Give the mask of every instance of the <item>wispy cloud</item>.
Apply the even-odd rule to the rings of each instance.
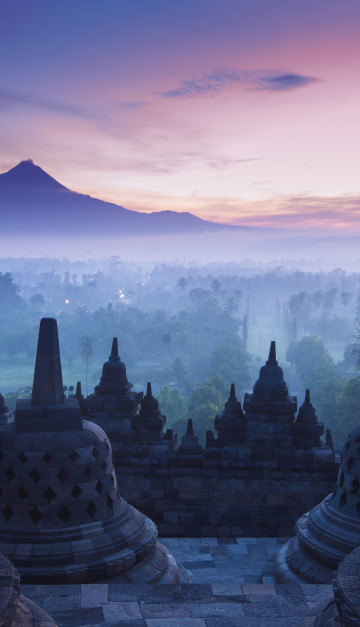
[[[30,107],[45,110],[67,116],[78,118],[93,120],[110,120],[109,115],[94,107],[93,108],[77,106],[64,102],[54,100],[44,97],[39,97],[24,93],[17,93],[0,90],[0,110],[8,111],[18,107]],[[135,101],[126,100],[122,101],[117,101],[109,112],[114,113],[125,111],[137,110],[148,103],[141,101]]]
[[[158,93],[164,98],[191,98],[219,93],[232,86],[241,85],[245,88],[249,89],[254,88],[258,90],[277,91],[288,91],[307,86],[318,81],[317,78],[294,73],[286,72],[279,70],[258,70],[252,71],[240,70],[233,68],[219,68],[208,72],[204,72],[199,75],[186,80],[182,80],[179,86],[175,88]]]
[[[292,73],[269,74],[259,75],[259,78],[254,77],[252,81],[257,88],[261,90],[284,91],[288,91],[307,86],[313,83],[318,82],[318,78]]]
[[[236,70],[229,68],[221,68],[223,69],[214,70],[210,72],[203,72],[200,76],[181,81],[180,87],[159,93],[166,98],[191,97],[199,96],[213,92],[217,92],[221,91],[226,87],[235,84],[240,84],[243,80],[243,75]]]

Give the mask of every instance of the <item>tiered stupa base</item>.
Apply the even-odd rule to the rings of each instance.
[[[20,583],[19,574],[13,566],[4,556],[0,554],[0,623],[1,627],[56,627],[56,624],[50,616],[33,602],[20,594]]]

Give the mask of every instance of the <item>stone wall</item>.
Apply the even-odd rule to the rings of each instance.
[[[190,536],[245,537],[288,536],[293,535],[296,520],[331,492],[336,481],[337,467],[333,462],[315,462],[292,464],[269,462],[267,466],[262,462],[247,462],[246,466],[238,460],[231,461],[181,458],[175,454],[171,460],[163,463],[156,459],[136,458],[125,461],[115,457],[115,466],[120,492],[125,499],[148,516],[157,524],[160,536]]]

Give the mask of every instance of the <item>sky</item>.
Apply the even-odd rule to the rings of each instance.
[[[0,0],[0,169],[1,173],[29,158],[70,189],[104,199],[137,211],[189,211],[202,218],[227,223],[281,227],[360,231],[360,79],[360,0],[94,0]]]

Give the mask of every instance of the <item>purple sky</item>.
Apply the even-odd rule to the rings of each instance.
[[[359,127],[360,95],[360,0],[278,0],[170,0],[105,0],[19,0],[0,4],[0,133],[1,149],[0,172],[29,157],[69,188],[115,202],[132,209],[146,211],[166,209],[190,211],[203,218],[237,223],[346,228],[360,227]]]

